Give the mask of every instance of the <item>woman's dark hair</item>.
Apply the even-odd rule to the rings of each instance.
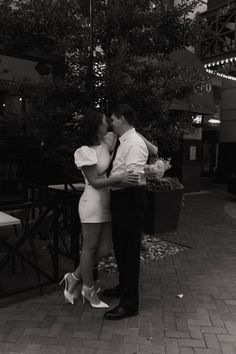
[[[104,113],[100,111],[94,111],[91,110],[86,112],[80,124],[79,135],[79,144],[80,146],[84,145],[88,146],[90,145],[94,145],[97,141],[97,134],[99,126],[101,125]]]
[[[119,104],[114,108],[113,113],[116,117],[121,118],[119,117],[124,116],[127,121],[130,125],[134,125],[134,123],[136,119],[136,113],[132,107],[128,104]]]

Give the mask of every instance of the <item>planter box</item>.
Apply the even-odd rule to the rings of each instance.
[[[144,221],[143,232],[149,234],[155,234],[169,232],[177,230],[178,226],[179,216],[181,208],[183,191],[181,188],[176,190],[172,190],[152,192],[150,191],[147,192],[148,196],[148,203]]]

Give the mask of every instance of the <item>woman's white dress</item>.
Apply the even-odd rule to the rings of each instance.
[[[97,189],[93,188],[89,183],[86,177],[84,175],[85,181],[85,188],[79,202],[79,211],[80,219],[82,223],[98,223],[111,222],[110,201],[110,191],[108,187]],[[110,151],[112,151],[114,144],[114,133],[108,133],[104,138],[100,145],[91,147],[83,146],[77,149],[74,154],[74,160],[77,167],[81,169],[84,166],[88,166],[95,165],[97,169],[98,174],[100,178],[106,178],[106,171],[109,165],[110,161]]]

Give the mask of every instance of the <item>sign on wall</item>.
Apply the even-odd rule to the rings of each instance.
[[[192,161],[196,160],[196,146],[190,146],[190,160]]]

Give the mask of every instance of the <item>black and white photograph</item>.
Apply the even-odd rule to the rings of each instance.
[[[0,0],[0,354],[236,354],[236,0]]]

